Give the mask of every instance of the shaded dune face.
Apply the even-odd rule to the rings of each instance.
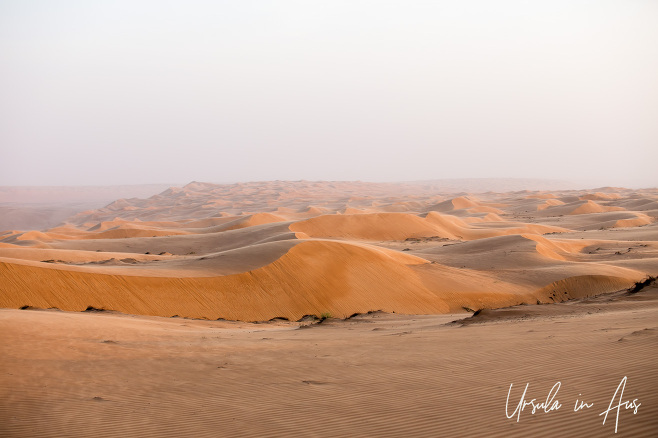
[[[400,313],[431,314],[501,307],[525,303],[549,303],[618,290],[651,275],[658,275],[658,190],[599,189],[590,191],[572,191],[459,194],[442,193],[429,185],[278,181],[227,185],[192,183],[182,188],[172,188],[150,198],[118,200],[101,209],[78,213],[53,229],[0,231],[0,306],[18,308],[25,306],[80,311],[90,307],[136,314],[253,321],[327,314],[338,317],[377,310]]]

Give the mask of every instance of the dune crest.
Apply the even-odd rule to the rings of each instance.
[[[622,207],[607,206],[603,206],[591,200],[587,200],[587,202],[583,204],[569,213],[569,214],[574,215],[583,214],[598,213],[616,211],[622,211],[626,210]]]

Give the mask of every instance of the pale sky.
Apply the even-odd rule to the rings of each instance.
[[[197,1],[0,0],[0,185],[100,185],[152,183],[227,182],[283,179],[393,181],[452,178],[505,177],[589,180],[605,185],[658,186],[658,0],[635,0],[329,1]]]

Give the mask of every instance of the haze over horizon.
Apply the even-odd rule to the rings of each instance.
[[[405,181],[463,178],[537,178],[631,187],[658,186],[655,164],[658,160],[658,2],[635,0],[526,2],[520,1],[409,2],[337,1],[154,2],[11,1],[0,2],[0,149],[3,159],[0,186],[172,184],[277,180],[328,180]]]

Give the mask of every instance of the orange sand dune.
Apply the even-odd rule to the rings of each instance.
[[[492,278],[488,281],[482,280],[482,285],[490,290],[504,285],[497,295],[504,296],[502,292],[513,292],[528,299],[527,292],[566,278],[587,275],[615,277],[629,283],[657,270],[648,268],[649,264],[640,253],[636,253],[623,261],[619,256],[603,257],[596,255],[583,254],[586,247],[588,252],[596,241],[582,239],[574,240],[549,238],[537,235],[506,235],[441,246],[429,246],[422,248],[422,243],[418,244],[419,250],[412,252],[434,262],[428,269],[438,264],[468,270],[469,274],[486,273]],[[646,251],[646,257],[658,256],[658,252]]]
[[[40,266],[30,262],[14,263],[7,259],[0,263],[0,277],[4,292],[0,304],[3,308],[28,306],[46,308],[54,307],[66,310],[83,310],[89,307],[117,310],[126,313],[165,316],[177,315],[208,319],[265,320],[280,317],[296,320],[307,314],[330,313],[335,316],[346,317],[353,313],[374,310],[402,313],[442,313],[468,304],[486,307],[494,307],[550,299],[549,290],[531,291],[501,283],[496,289],[492,276],[485,282],[482,275],[471,273],[451,281],[452,287],[441,287],[446,271],[455,269],[432,265],[419,258],[367,246],[325,241],[308,241],[297,244],[279,259],[268,265],[245,273],[205,278],[144,277],[64,270],[51,266]],[[597,284],[597,291],[632,283],[634,279],[614,277],[607,275],[603,286]],[[406,285],[401,289],[398,285],[402,282]],[[180,296],[190,297],[181,301]]]
[[[444,201],[434,205],[430,206],[428,210],[431,211],[447,212],[449,211],[474,207],[480,206],[480,204],[472,200],[467,197],[462,196]]]
[[[469,212],[474,213],[487,213],[500,214],[504,214],[504,211],[500,209],[488,206],[476,206],[468,209]]]
[[[525,270],[534,273],[538,268],[555,266],[555,261],[565,261],[565,251],[541,236],[525,234],[512,234],[478,239],[458,244],[427,248],[416,252],[421,256],[440,263],[455,267],[467,267],[480,271],[495,272],[499,270]],[[518,275],[514,277],[524,283],[523,276]],[[500,275],[494,275],[494,279],[500,279]]]
[[[568,214],[574,215],[583,214],[598,213],[616,211],[624,211],[625,209],[621,207],[613,207],[603,206],[589,199],[588,201],[572,211]]]
[[[652,218],[646,214],[638,213],[634,213],[636,217],[627,219],[621,219],[617,220],[613,226],[613,228],[634,227],[642,226],[647,225],[653,222]]]
[[[427,214],[425,219],[411,214],[401,213],[384,213],[349,215],[326,215],[291,224],[290,229],[296,232],[302,232],[311,237],[359,239],[368,240],[402,240],[411,238],[437,236],[444,238],[470,240],[508,234],[561,232],[566,230],[562,228],[531,224],[519,224],[511,223],[509,228],[487,228],[484,223],[477,227],[451,215],[443,215],[434,211]]]
[[[561,201],[557,199],[547,199],[545,203],[537,206],[537,210],[543,210],[549,207],[554,206],[560,205],[564,205],[564,202]]]
[[[650,216],[643,213],[626,211],[617,211],[613,212],[593,213],[588,214],[557,216],[549,217],[542,219],[542,223],[561,226],[573,230],[595,230],[613,228],[635,227],[648,225],[654,223],[657,216]]]
[[[607,193],[597,192],[595,193],[587,194],[580,197],[580,199],[585,200],[608,200],[619,199],[622,197],[617,193]]]
[[[155,237],[179,235],[189,234],[184,231],[172,230],[168,230],[145,228],[132,227],[128,228],[118,228],[111,229],[97,233],[87,235],[82,238],[87,239],[120,239],[140,237]]]
[[[472,216],[463,218],[462,220],[466,223],[491,222],[502,222],[506,221],[497,214],[493,213],[489,213],[482,217]]]
[[[230,222],[227,222],[224,226],[220,226],[215,228],[217,230],[227,231],[260,225],[286,221],[287,220],[279,216],[268,213],[255,213],[257,214],[248,215]]]
[[[31,266],[86,273],[142,277],[213,277],[241,273],[256,269],[272,263],[281,257],[300,241],[296,239],[284,238],[255,244],[202,255],[189,254],[180,256],[169,253],[147,254],[100,252],[38,248],[0,248],[0,257],[4,257],[6,262]]]
[[[16,236],[15,239],[18,240],[25,240],[46,241],[55,239],[48,233],[41,232],[37,231],[29,231]]]
[[[572,241],[565,239],[552,239],[550,240],[538,235],[524,235],[523,237],[537,242],[536,249],[541,255],[558,260],[567,260],[571,254],[579,253],[587,246],[591,244],[591,242],[582,240],[578,241]]]
[[[372,310],[407,313],[440,313],[448,310],[448,306],[425,288],[410,268],[383,252],[341,243],[308,241],[298,244],[277,261],[257,270],[241,274],[210,278],[153,278],[118,276],[77,272],[0,262],[0,275],[3,291],[0,306],[5,307],[31,306],[45,308],[55,307],[65,310],[83,310],[90,306],[137,314],[167,316],[177,315],[209,319],[266,320],[281,316],[295,321],[305,315],[327,313],[344,318],[355,312],[366,312]],[[398,288],[402,281],[405,285],[404,289]],[[182,301],[181,296],[190,297]]]
[[[513,192],[508,193],[440,191],[432,183],[388,184],[335,182],[275,181],[221,185],[195,182],[181,188],[172,188],[146,199],[121,199],[97,210],[88,210],[70,217],[61,225],[51,229],[0,232],[0,256],[4,260],[0,293],[5,306],[61,306],[72,309],[101,306],[131,313],[256,320],[282,316],[295,319],[307,313],[344,315],[378,309],[397,312],[430,313],[560,300],[567,296],[589,295],[631,283],[657,270],[658,248],[653,246],[656,240],[658,190],[601,189],[589,191]],[[555,284],[557,288],[580,288],[560,297],[544,289]]]
[[[31,241],[38,242],[49,242],[55,240],[61,240],[74,239],[77,237],[68,233],[57,233],[34,231],[28,231],[26,232],[17,232],[0,236],[0,240],[5,243],[20,244],[26,244]]]
[[[373,209],[359,209],[350,207],[346,207],[342,214],[357,214],[372,213],[376,213],[377,211]]]
[[[410,237],[435,236],[454,238],[452,234],[444,231],[420,217],[404,213],[376,213],[372,214],[342,215],[326,215],[291,224],[289,229],[295,232],[302,232],[311,237],[360,239],[369,240],[403,240]]]
[[[142,221],[137,218],[131,221],[128,221],[117,218],[114,220],[101,222],[89,228],[88,231],[105,231],[118,228],[150,228],[154,227],[165,228],[177,228],[182,226],[180,223],[172,221]]]
[[[451,200],[452,206],[453,204],[454,209],[461,209],[480,206],[477,202],[476,202],[472,200],[467,197],[458,197]]]
[[[566,278],[552,283],[537,290],[535,293],[539,302],[547,303],[552,302],[561,302],[569,299],[580,298],[629,288],[634,282],[632,278],[624,278],[601,275],[586,275]],[[546,299],[547,295],[549,299]]]
[[[299,213],[301,213],[310,216],[315,216],[330,213],[330,210],[326,208],[313,206],[309,206],[307,209]]]
[[[79,238],[88,234],[88,231],[84,229],[81,229],[69,224],[61,225],[57,227],[49,228],[51,229],[46,230],[47,233],[52,234],[63,236],[68,236],[76,238]]]
[[[68,250],[47,248],[25,247],[13,245],[7,245],[5,246],[0,246],[0,257],[16,259],[17,264],[21,261],[57,261],[84,264],[88,262],[103,261],[113,258],[118,259],[122,259],[131,258],[138,261],[144,261],[162,259],[164,255],[146,254],[139,254],[124,252],[105,252],[74,250]]]
[[[426,220],[462,240],[472,240],[504,235],[523,234],[540,234],[565,232],[569,230],[559,227],[548,226],[537,224],[530,224],[511,222],[494,222],[469,225],[462,220],[456,217],[448,215],[442,215],[436,212],[431,212],[427,215]]]
[[[248,246],[265,240],[286,238],[295,239],[294,234],[288,228],[288,222],[266,224],[226,231],[216,232],[205,232],[207,229],[202,229],[197,233],[156,237],[141,237],[121,239],[87,239],[52,241],[48,243],[49,247],[57,249],[78,249],[87,251],[145,253],[156,254],[167,252],[177,255],[185,255],[190,254],[199,255]]]

